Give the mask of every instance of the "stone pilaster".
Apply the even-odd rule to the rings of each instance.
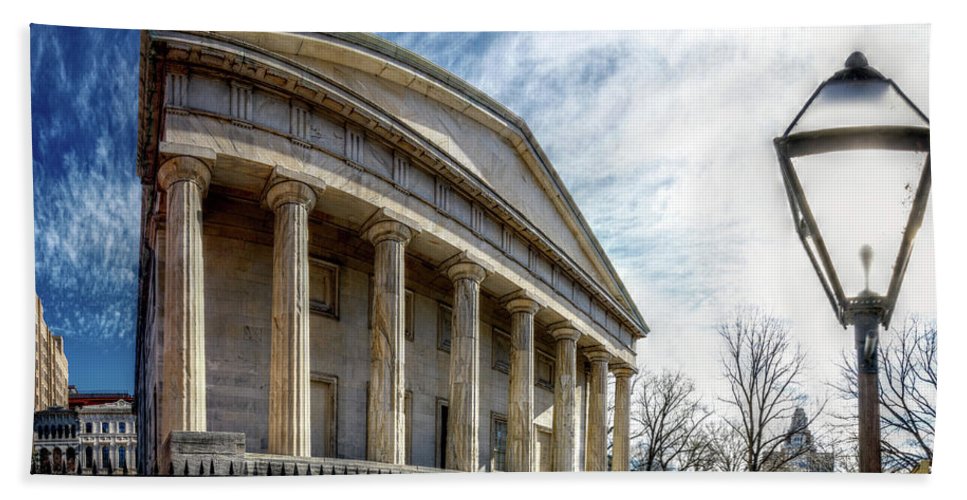
[[[479,330],[480,315],[479,306],[480,284],[488,273],[481,265],[461,254],[444,264],[447,274],[453,283],[454,290],[449,379],[450,383],[447,434],[446,462],[448,468],[470,472],[478,470],[479,450]]]
[[[616,380],[615,385],[615,403],[613,431],[612,471],[628,471],[630,467],[630,407],[632,379],[637,370],[627,365],[620,365],[612,369]]]
[[[202,237],[202,200],[211,181],[211,166],[214,162],[214,154],[207,150],[200,156],[173,156],[163,163],[158,172],[158,184],[166,194],[165,296],[164,301],[163,391],[161,395],[160,438],[167,441],[172,431],[206,431],[206,388],[204,286],[204,267]],[[163,454],[161,461],[166,467],[170,462],[170,458]]]
[[[505,302],[505,306],[512,316],[511,333],[507,450],[507,470],[513,472],[536,472],[534,424],[534,316],[540,308],[539,303],[522,291],[511,295]]]
[[[307,185],[299,181],[283,180],[270,186],[264,199],[275,215],[273,262],[272,325],[269,401],[269,453],[294,456],[310,456],[310,424],[309,289],[308,258],[308,215],[316,201],[316,193]]]
[[[556,358],[554,388],[554,404],[552,438],[552,470],[568,472],[576,471],[575,447],[576,387],[576,352],[577,340],[582,336],[569,321],[551,326],[550,333],[556,341]]]
[[[405,417],[405,247],[417,230],[403,223],[388,217],[384,211],[380,211],[363,226],[361,235],[375,246],[374,279],[372,308],[371,348],[367,456],[369,460],[400,465],[404,465],[406,460]]]
[[[591,370],[588,395],[588,412],[586,437],[585,471],[607,471],[607,389],[608,363],[611,358],[611,354],[601,346],[587,349],[584,353],[591,363]]]

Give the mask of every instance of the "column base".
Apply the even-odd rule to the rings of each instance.
[[[172,431],[164,445],[171,462],[167,471],[161,471],[161,475],[182,476],[222,476],[241,475],[243,471],[245,452],[245,434],[233,432],[210,432]]]

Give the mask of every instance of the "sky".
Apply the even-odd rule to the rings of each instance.
[[[872,65],[893,79],[928,116],[928,29],[926,25],[686,31],[418,33],[386,33],[382,35],[440,65],[484,91],[526,121],[575,200],[653,332],[638,344],[638,367],[649,370],[680,369],[692,377],[710,405],[724,391],[715,326],[738,307],[755,306],[784,320],[808,357],[805,391],[814,399],[823,399],[843,350],[852,350],[852,335],[839,326],[794,231],[771,141],[787,127],[816,86],[838,69],[853,50],[864,50]],[[52,330],[65,336],[72,383],[84,390],[133,390],[139,202],[134,153],[137,100],[137,32],[33,27],[31,31],[31,94],[33,115],[36,283]],[[929,212],[917,242],[898,304],[895,324],[913,312],[934,319],[936,304],[932,216]]]
[[[140,213],[140,190],[135,168],[137,128],[138,31],[54,27],[33,24],[30,34],[31,112],[32,116],[35,285],[44,307],[44,318],[54,334],[64,336],[69,366],[69,382],[82,391],[119,391],[133,393]]]
[[[721,410],[718,396],[726,394],[716,326],[739,308],[756,307],[783,320],[808,357],[803,389],[813,404],[830,397],[832,410],[838,403],[826,383],[838,381],[841,353],[853,351],[852,334],[839,325],[794,230],[772,141],[784,131],[818,85],[840,68],[854,50],[864,51],[872,65],[893,80],[928,115],[928,26],[903,26],[661,31],[387,34],[388,38],[450,70],[495,98],[529,124],[653,331],[637,345],[640,370],[681,370],[694,379],[705,402]],[[932,215],[929,211],[917,240],[898,303],[894,325],[914,313],[930,320],[937,317]],[[898,238],[905,221],[855,218],[839,227],[829,226],[830,233],[848,233],[865,224],[884,227]],[[840,193],[851,194],[850,187],[833,186],[812,196],[811,204],[843,207]],[[869,191],[882,192],[895,177],[878,181]],[[846,251],[858,256],[858,247]]]

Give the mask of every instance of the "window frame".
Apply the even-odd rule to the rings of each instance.
[[[490,417],[490,468],[491,472],[506,472],[507,468],[507,443],[509,431],[509,423],[506,415],[491,411]],[[503,450],[498,452],[499,448],[499,439],[497,435],[498,424],[502,424],[504,429],[503,438]],[[503,464],[498,469],[498,454],[502,457],[500,461]]]
[[[310,314],[314,314],[339,320],[340,270],[340,266],[334,263],[310,255],[309,259],[309,304]],[[328,304],[323,300],[319,300],[318,296],[313,294],[313,268],[320,268],[326,271],[330,274],[330,291],[332,304]]]
[[[491,368],[499,372],[509,375],[510,373],[510,358],[512,346],[512,339],[510,334],[496,327],[492,327],[491,332]],[[498,339],[505,339],[507,348],[507,358],[506,363],[501,362],[498,357]]]
[[[550,392],[554,392],[554,374],[556,359],[548,353],[540,349],[535,349],[535,386],[541,388]],[[539,372],[538,368],[541,362],[546,362],[550,367],[550,379],[547,381],[543,380],[538,376]]]

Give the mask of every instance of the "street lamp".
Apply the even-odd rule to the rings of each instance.
[[[857,358],[859,413],[859,459],[861,472],[881,472],[877,350],[879,324],[888,328],[916,235],[924,218],[931,182],[929,120],[892,81],[870,66],[861,51],[852,53],[843,68],[819,86],[783,134],[774,141],[796,230],[841,326],[854,325]],[[889,258],[895,255],[891,269]]]

